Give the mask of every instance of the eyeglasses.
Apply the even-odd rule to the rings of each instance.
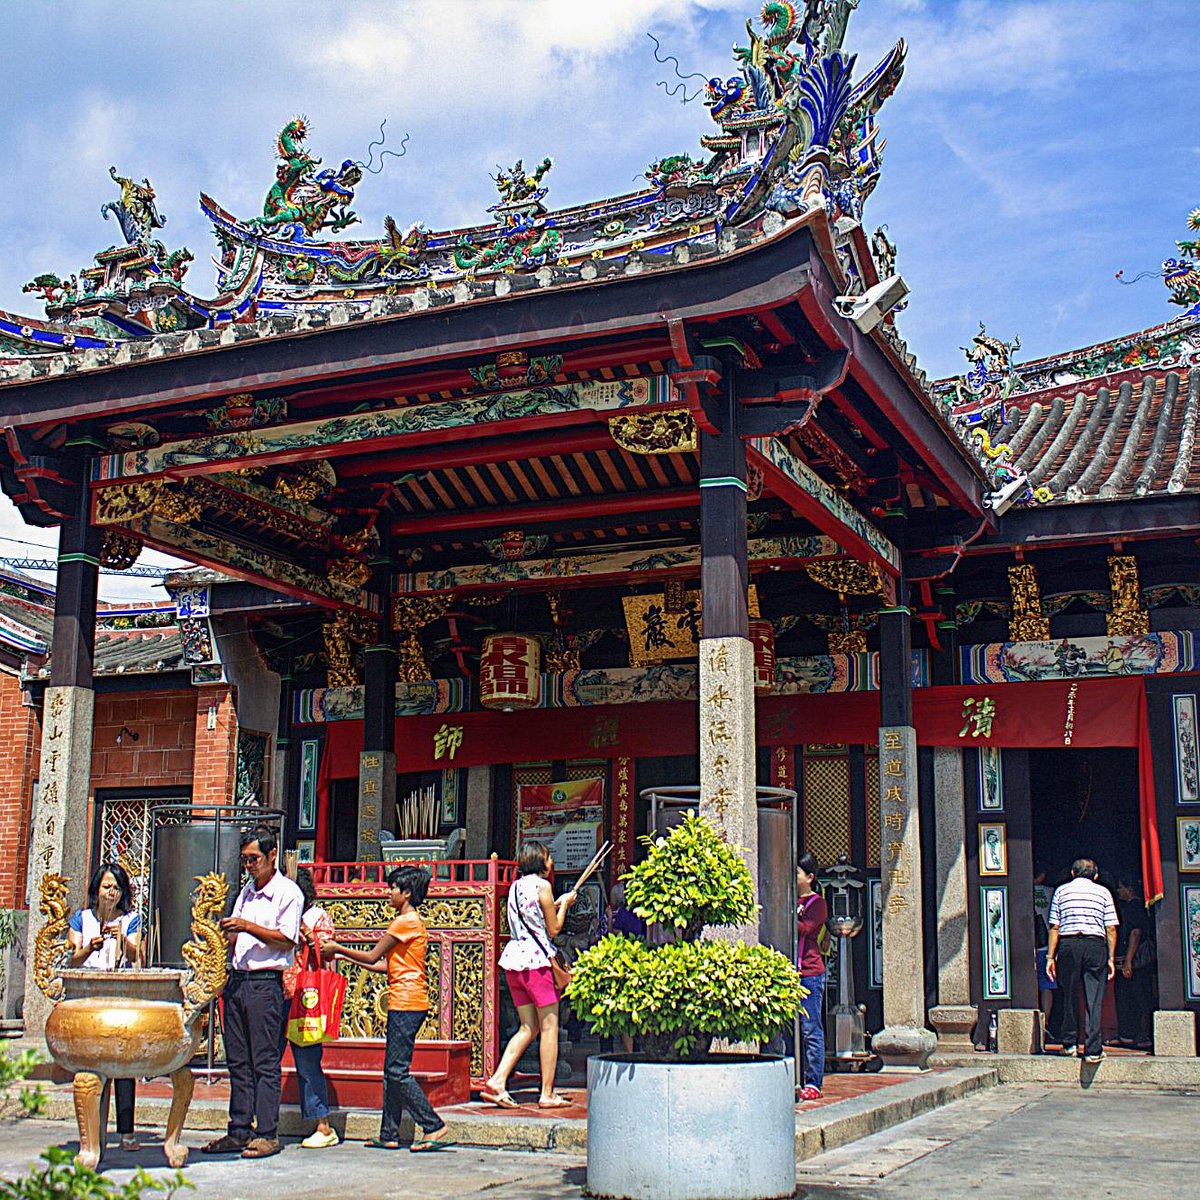
[[[260,854],[253,854],[251,855],[241,855],[240,860],[241,864],[245,866],[251,866],[265,857]]]

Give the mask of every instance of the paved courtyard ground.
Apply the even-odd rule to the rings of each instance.
[[[1197,1194],[1194,1134],[1200,1120],[1200,1093],[1120,1089],[1090,1090],[1025,1085],[998,1087],[801,1164],[798,1198],[811,1200],[1059,1200],[1138,1196],[1139,1200],[1180,1200]],[[575,1155],[464,1149],[423,1156],[366,1150],[361,1143],[349,1143],[332,1151],[304,1151],[292,1142],[281,1156],[260,1162],[214,1161],[195,1152],[186,1174],[196,1187],[195,1200],[261,1200],[265,1196],[320,1200],[341,1196],[416,1200],[485,1197],[491,1200],[563,1200],[580,1196],[585,1182],[584,1159]],[[65,1122],[23,1121],[0,1127],[0,1176],[13,1177],[50,1144],[73,1145]],[[158,1172],[162,1163],[160,1144],[154,1142],[134,1156],[112,1149],[105,1160],[105,1170],[122,1183],[138,1163]],[[196,1146],[203,1135],[191,1134],[185,1140]]]

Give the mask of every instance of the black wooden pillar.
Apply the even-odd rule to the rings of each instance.
[[[737,367],[732,358],[725,358],[719,396],[714,397],[709,410],[720,430],[716,434],[700,431],[701,592],[704,638],[748,637],[747,475],[745,446],[738,432],[739,405],[736,396]]]
[[[364,651],[364,741],[359,767],[358,812],[358,856],[360,860],[383,857],[379,847],[380,833],[385,829],[395,831],[396,818],[395,693],[398,676],[398,657],[391,630],[390,595],[390,575],[385,554],[373,564],[373,589],[379,598],[382,613],[379,640]]]
[[[90,495],[86,484],[80,484],[75,513],[60,529],[58,564],[55,601],[50,687],[91,687],[93,683],[96,610],[98,589],[100,532],[90,522]]]
[[[396,648],[391,644],[381,643],[366,648],[364,655],[364,751],[395,752],[395,692],[398,679],[398,657]]]

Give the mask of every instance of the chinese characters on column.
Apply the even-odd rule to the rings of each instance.
[[[736,795],[729,785],[733,777],[733,765],[727,753],[734,747],[735,739],[724,709],[733,702],[728,690],[729,658],[726,644],[707,649],[707,663],[709,675],[715,677],[707,683],[706,694],[702,694],[702,717],[704,724],[701,736],[715,752],[712,761],[713,787],[707,797],[719,819],[724,822],[729,805]]]
[[[629,870],[633,864],[634,842],[634,798],[633,759],[623,757],[613,760],[613,770],[614,784],[613,788],[614,872],[618,876]]]
[[[913,875],[909,849],[905,837],[911,806],[916,798],[908,793],[914,776],[907,759],[909,752],[900,731],[893,729],[882,729],[880,735],[881,870],[885,913],[897,916],[920,902],[913,892]]]

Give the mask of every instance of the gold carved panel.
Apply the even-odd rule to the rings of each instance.
[[[485,981],[484,976],[484,944],[480,942],[459,942],[454,945],[452,961],[452,998],[451,1037],[456,1040],[465,1040],[471,1042],[471,1071],[473,1079],[485,1075],[483,1055],[484,1008]]]

